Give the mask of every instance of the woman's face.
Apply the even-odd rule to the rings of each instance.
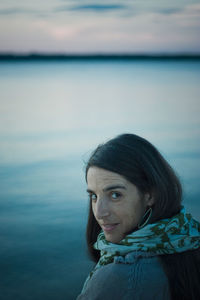
[[[97,221],[104,232],[107,241],[114,243],[118,243],[129,233],[136,229],[149,204],[150,207],[153,204],[149,194],[141,195],[136,186],[117,173],[112,172],[96,167],[90,167],[87,174],[88,191],[92,204],[93,213]]]

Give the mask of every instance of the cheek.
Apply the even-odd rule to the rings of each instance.
[[[123,207],[120,212],[121,218],[123,221],[123,223],[132,226],[130,225],[135,225],[139,223],[143,214],[143,208],[140,202],[132,203],[134,202],[130,202],[125,206],[127,207]]]

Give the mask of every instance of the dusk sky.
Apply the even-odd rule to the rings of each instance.
[[[24,53],[35,52],[62,53],[178,53],[200,53],[200,0],[138,0],[108,1],[103,0],[99,1],[81,0],[36,0],[32,1],[22,0],[0,0],[0,52],[20,52]]]

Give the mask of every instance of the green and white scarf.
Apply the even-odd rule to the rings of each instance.
[[[97,264],[86,280],[83,290],[84,290],[88,281],[96,270],[105,265],[113,262],[115,256],[124,256],[128,253],[133,251],[148,252],[152,253],[156,255],[160,255],[178,253],[199,248],[200,246],[200,223],[193,219],[191,215],[185,212],[184,206],[179,213],[171,218],[163,219],[155,223],[147,225],[144,227],[128,235],[122,240],[117,244],[112,243],[107,241],[102,230],[98,236],[97,241],[94,245],[94,248],[100,251],[101,256]]]

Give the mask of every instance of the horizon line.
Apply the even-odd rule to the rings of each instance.
[[[155,60],[164,59],[168,59],[175,60],[173,59],[183,60],[187,59],[192,60],[200,59],[200,53],[182,53],[184,52],[176,53],[56,53],[34,52],[26,53],[12,52],[0,52],[0,60],[57,60],[69,60],[73,59],[74,60],[78,59],[85,60],[85,59],[90,60],[108,59],[108,60],[112,59],[116,60],[121,59],[126,59],[130,60],[139,59],[157,59]]]

